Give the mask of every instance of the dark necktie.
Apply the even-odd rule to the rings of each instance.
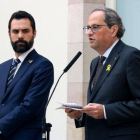
[[[20,62],[20,60],[18,59],[14,59],[14,60],[11,67],[8,78],[7,84],[7,88],[8,88],[13,79],[17,66]]]
[[[106,58],[107,57],[101,56],[99,60],[98,65],[96,71],[96,73],[92,81],[91,86],[91,92],[93,89],[94,88],[99,76],[103,66],[103,63]]]

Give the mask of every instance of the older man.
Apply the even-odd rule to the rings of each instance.
[[[88,25],[83,29],[88,36],[91,48],[92,48],[100,54],[97,58],[93,59],[91,63],[90,72],[91,76],[88,89],[87,98],[87,105],[83,109],[83,115],[80,111],[76,111],[69,109],[65,110],[67,114],[70,118],[74,118],[76,123],[76,127],[85,127],[86,140],[139,140],[140,138],[140,51],[137,49],[129,46],[125,44],[120,40],[123,35],[125,30],[122,23],[121,19],[117,13],[113,10],[108,8],[100,8],[93,10],[89,18]]]

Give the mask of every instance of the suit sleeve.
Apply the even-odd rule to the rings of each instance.
[[[87,114],[83,113],[80,119],[75,119],[75,124],[76,128],[85,127],[85,119],[86,115]]]
[[[108,123],[110,126],[113,125],[117,125],[122,124],[135,122],[140,121],[140,51],[136,50],[131,53],[130,54],[127,58],[126,72],[126,76],[128,84],[128,87],[130,91],[131,95],[131,100],[124,101],[120,101],[113,103],[105,105],[105,107],[107,118]],[[120,92],[121,94],[121,90],[120,88]]]
[[[43,62],[38,66],[36,68],[34,71],[32,81],[26,94],[24,98],[22,103],[18,106],[15,107],[14,110],[13,110],[7,114],[7,115],[0,119],[0,130],[4,136],[8,136],[19,128],[21,127],[35,118],[44,108],[46,101],[47,101],[51,86],[52,86],[53,82],[53,66],[49,61],[45,62],[47,61]]]

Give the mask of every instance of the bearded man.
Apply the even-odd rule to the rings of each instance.
[[[42,140],[42,118],[44,113],[45,105],[47,101],[51,86],[52,86],[54,77],[53,66],[51,62],[46,58],[38,54],[33,47],[34,41],[35,36],[36,38],[36,30],[34,18],[28,13],[24,11],[19,11],[14,13],[11,17],[9,21],[9,35],[13,49],[15,53],[15,57],[5,62],[0,65],[0,132],[1,140]]]

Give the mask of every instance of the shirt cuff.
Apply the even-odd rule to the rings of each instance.
[[[78,120],[77,118],[76,120],[81,122],[83,117],[83,112],[81,116]]]
[[[104,114],[104,118],[107,119],[105,108],[104,104],[103,106]]]

